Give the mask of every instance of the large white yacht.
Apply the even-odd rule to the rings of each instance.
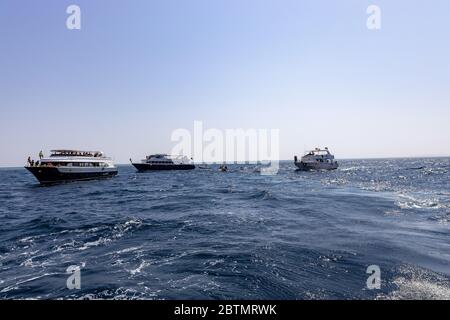
[[[102,152],[98,151],[61,150],[52,150],[50,157],[42,157],[39,161],[33,162],[29,157],[28,164],[25,168],[33,174],[37,178],[40,183],[45,184],[83,180],[87,180],[110,177],[116,175],[118,171],[111,158],[106,157]]]
[[[327,147],[323,149],[317,148],[307,153],[302,157],[299,162],[297,156],[294,157],[294,162],[297,167],[301,170],[305,171],[314,170],[334,170],[338,168],[338,163]]]
[[[135,168],[139,171],[162,170],[190,170],[195,169],[195,165],[185,156],[170,156],[166,154],[154,154],[148,156],[143,160],[139,163],[134,163],[130,158],[130,161]]]

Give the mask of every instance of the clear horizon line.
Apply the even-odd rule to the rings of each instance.
[[[450,158],[450,155],[443,156],[403,156],[369,157],[358,157],[340,158],[336,161],[360,160],[376,160],[399,159],[429,159],[446,158]],[[193,162],[197,165],[202,164],[255,164],[261,163],[267,160],[257,161],[253,161],[247,160],[249,161],[238,162],[234,161],[234,162],[230,161],[218,162]],[[26,165],[20,166],[1,166],[0,164],[0,169],[13,169],[22,168]],[[119,166],[123,166],[128,165],[132,166],[132,164],[128,162],[124,163],[116,163],[115,165]],[[284,162],[295,161],[293,159],[275,160],[274,161]]]

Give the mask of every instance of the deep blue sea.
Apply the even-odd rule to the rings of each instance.
[[[231,165],[231,172],[219,172],[216,165],[212,170],[197,169],[192,171],[136,173],[132,166],[120,166],[118,176],[113,179],[72,183],[43,187],[24,168],[0,169],[0,298],[52,299],[56,298],[93,299],[433,299],[450,299],[450,158],[424,159],[349,160],[340,162],[341,168],[332,172],[298,172],[291,161],[282,163],[279,173],[274,176],[262,176],[254,171],[253,166]],[[379,265],[381,272],[381,289],[368,290],[366,268],[371,265]],[[81,289],[68,290],[66,268],[72,265],[80,266]]]

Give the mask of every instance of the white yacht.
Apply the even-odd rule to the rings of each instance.
[[[87,180],[110,177],[116,175],[118,171],[111,158],[106,157],[102,152],[98,151],[61,150],[52,150],[50,157],[43,157],[37,162],[28,160],[28,164],[25,168],[33,174],[37,178],[40,183],[45,184],[83,180]]]
[[[297,156],[294,157],[294,162],[297,167],[301,170],[305,171],[314,170],[334,170],[338,168],[338,163],[334,157],[335,156],[330,153],[327,147],[323,149],[317,148],[307,153],[302,157],[299,162]]]
[[[154,154],[148,156],[143,160],[139,163],[134,163],[130,158],[130,161],[135,168],[139,171],[149,171],[172,170],[190,170],[195,169],[195,165],[185,156],[170,156],[166,154]]]

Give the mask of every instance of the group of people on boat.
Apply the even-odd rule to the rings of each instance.
[[[40,161],[44,156],[42,149],[39,153],[39,158],[40,160],[35,161],[35,160],[31,158],[31,156],[28,157],[27,161],[28,165],[32,167],[37,166],[41,165],[40,164]]]
[[[69,156],[86,157],[93,157],[97,158],[103,156],[102,152],[77,151],[56,151],[51,155],[54,156],[66,156],[71,157]],[[35,160],[30,156],[28,157],[27,162],[28,166],[32,167],[41,166],[43,165],[41,160],[44,158],[44,154],[42,150],[39,153],[39,160]],[[47,162],[46,161],[45,166],[55,166],[51,163]]]

